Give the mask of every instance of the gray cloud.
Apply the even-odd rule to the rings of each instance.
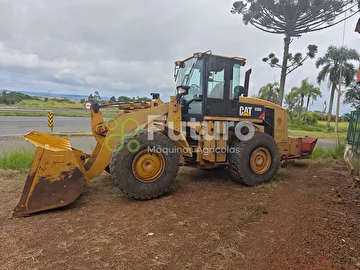
[[[190,56],[193,52],[211,49],[214,53],[237,56],[247,57],[247,68],[253,67],[251,86],[251,94],[255,94],[262,85],[279,80],[280,71],[267,66],[260,60],[269,53],[273,52],[280,56],[282,52],[282,36],[264,33],[250,26],[244,26],[239,15],[229,14],[233,0],[205,0],[195,1],[191,0],[127,1],[103,0],[54,1],[38,0],[29,1],[21,0],[16,1],[0,0],[0,88],[46,91],[89,94],[96,89],[103,95],[131,95],[148,96],[150,92],[158,90],[165,98],[174,93],[173,68],[174,61]],[[291,50],[305,52],[307,44],[314,43],[319,46],[318,56],[322,55],[330,44],[341,45],[342,39],[342,25],[327,30],[305,35],[291,44]],[[317,72],[314,65],[314,60],[310,60],[289,76],[287,82],[287,90],[294,86],[299,85],[301,80],[307,77],[315,84]],[[355,18],[347,22],[346,45],[359,50],[359,35],[353,31],[355,24]],[[313,108],[321,109],[324,101],[328,97],[327,84],[321,84],[325,98],[313,104]],[[349,110],[349,106],[344,106],[343,110]]]

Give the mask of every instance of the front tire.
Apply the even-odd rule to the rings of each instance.
[[[271,181],[278,172],[280,165],[280,153],[276,141],[268,134],[256,131],[253,137],[247,141],[236,140],[232,142],[231,147],[232,151],[228,155],[229,168],[230,174],[235,181],[250,186],[256,186]]]
[[[153,140],[148,140],[147,131],[142,131],[134,137],[125,139],[124,146],[120,151],[113,152],[110,161],[110,172],[112,177],[120,190],[132,198],[145,200],[155,198],[167,192],[170,186],[173,182],[177,174],[179,167],[179,155],[175,150],[174,144],[170,138],[160,133],[154,132]],[[134,151],[129,151],[127,147],[128,143],[135,140],[138,142],[139,147]],[[158,150],[150,152],[149,148]],[[114,148],[117,150],[121,142]]]

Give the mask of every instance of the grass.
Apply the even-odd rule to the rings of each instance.
[[[48,132],[49,135],[58,136],[92,136],[92,132]]]
[[[338,141],[336,147],[333,149],[326,149],[318,148],[313,150],[312,155],[311,154],[312,159],[318,159],[331,158],[338,159],[343,157],[345,148],[345,143],[341,141]]]
[[[345,138],[347,133],[348,126],[349,122],[339,122],[338,129],[338,135],[337,137],[334,133],[334,127],[335,123],[333,122],[330,123],[330,132],[328,133],[325,132],[326,126],[326,121],[320,121],[315,125],[303,125],[295,123],[289,123],[288,125],[289,135],[292,136],[304,136],[322,138],[335,139],[339,139],[341,140]]]
[[[0,156],[0,169],[4,170],[11,169],[13,170],[28,169],[30,168],[33,161],[34,156],[34,152],[30,150],[17,150],[12,152],[4,154]]]
[[[0,116],[23,116],[42,117],[47,117],[47,112],[26,112],[18,111],[14,111],[12,112],[0,112]],[[57,116],[70,117],[89,117],[89,113],[77,113],[61,112],[57,112],[53,114]]]
[[[35,100],[24,100],[22,101],[17,103],[11,106],[21,107],[36,108],[69,108],[74,109],[78,108],[80,109],[84,109],[84,105],[81,103],[76,103],[60,102],[52,100],[47,101]]]

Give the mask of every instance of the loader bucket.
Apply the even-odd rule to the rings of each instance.
[[[13,212],[13,217],[18,217],[27,216],[31,213],[52,209],[64,206],[69,204],[76,200],[83,190],[84,184],[84,176],[81,168],[83,168],[83,160],[85,160],[85,154],[78,150],[71,147],[70,142],[67,138],[59,138],[43,133],[32,131],[24,136],[25,139],[31,142],[38,147],[19,201]]]

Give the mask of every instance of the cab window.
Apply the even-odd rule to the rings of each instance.
[[[233,70],[230,82],[230,92],[229,96],[230,100],[234,99],[238,99],[240,87],[240,64],[234,64],[233,66]]]
[[[225,61],[221,60],[217,60],[213,67],[210,67],[210,70],[208,76],[208,81],[207,94],[208,98],[223,99],[224,97],[225,77],[225,69],[226,65]]]

